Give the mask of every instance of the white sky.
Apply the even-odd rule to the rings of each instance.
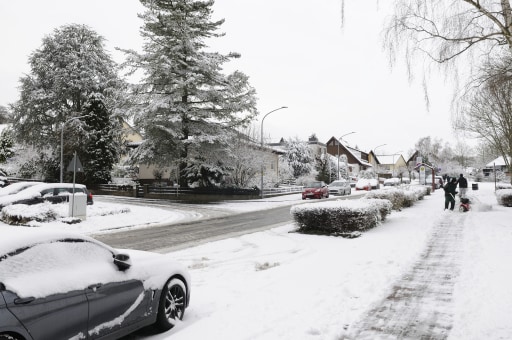
[[[226,71],[238,69],[249,75],[251,83],[258,92],[260,116],[283,105],[289,107],[273,113],[266,118],[264,124],[264,138],[276,141],[282,137],[306,139],[314,132],[324,144],[332,136],[338,137],[353,131],[357,132],[345,138],[348,143],[367,152],[379,145],[388,144],[378,149],[378,153],[408,152],[418,139],[425,136],[439,137],[454,144],[450,121],[451,88],[436,80],[430,85],[433,90],[430,110],[426,111],[420,82],[409,83],[403,68],[390,69],[381,41],[382,20],[387,13],[382,2],[346,0],[345,28],[341,29],[341,0],[325,0],[320,2],[287,0],[217,0],[214,6],[214,19],[226,19],[222,29],[226,36],[212,43],[212,48],[222,52],[235,51],[242,54],[242,58],[226,66]],[[14,102],[18,97],[18,78],[29,71],[27,61],[30,53],[41,46],[41,39],[63,24],[74,23],[87,24],[107,39],[107,48],[118,62],[122,61],[122,55],[113,51],[115,47],[140,49],[142,42],[138,32],[141,22],[136,15],[144,9],[137,0],[82,1],[72,0],[21,0],[0,2],[0,44],[3,52],[0,57],[0,106]],[[256,122],[256,128],[259,136],[260,122]]]

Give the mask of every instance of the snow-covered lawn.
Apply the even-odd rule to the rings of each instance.
[[[509,261],[512,257],[512,209],[497,205],[492,183],[479,183],[479,190],[469,192],[473,210],[467,213],[443,211],[444,201],[443,192],[439,190],[413,206],[399,212],[393,211],[381,225],[354,239],[298,234],[292,224],[269,230],[209,243],[170,253],[175,259],[188,266],[192,279],[192,299],[183,322],[169,332],[148,337],[152,339],[288,339],[353,339],[360,322],[369,311],[375,309],[391,292],[396,282],[403,278],[422,257],[434,234],[445,227],[449,233],[453,228],[461,232],[450,245],[458,254],[453,260],[456,267],[452,274],[453,293],[441,321],[452,325],[448,339],[512,339],[512,288],[512,272]],[[152,208],[129,206],[131,212],[104,216],[93,212],[97,209],[116,210],[116,204],[101,203],[88,208],[88,219],[79,225],[66,225],[57,221],[40,227],[72,229],[89,234],[107,227],[142,224],[186,220],[188,216]],[[249,202],[231,202],[218,207],[233,211],[259,210],[271,206],[301,202],[300,195]],[[439,306],[433,302],[423,302],[422,309],[436,310]]]

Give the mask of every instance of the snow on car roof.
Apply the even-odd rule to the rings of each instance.
[[[20,227],[2,226],[2,236],[0,239],[0,262],[2,257],[9,253],[18,249],[36,244],[44,243],[66,239],[81,239],[92,242],[98,243],[96,240],[90,237],[76,233],[51,230],[47,230],[32,228]],[[114,252],[114,248],[106,247]]]
[[[0,197],[0,205],[7,205],[13,202],[24,199],[28,199],[39,196],[41,191],[57,187],[64,188],[73,188],[74,185],[75,188],[86,189],[86,186],[82,184],[64,183],[42,183],[27,188],[20,191],[18,193],[6,196]]]
[[[10,184],[6,187],[0,188],[0,196],[10,195],[11,194],[16,193],[26,188],[39,184],[44,184],[41,182],[28,182],[22,181],[24,182],[18,182]]]

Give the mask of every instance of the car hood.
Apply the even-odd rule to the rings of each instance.
[[[131,267],[124,271],[118,270],[113,263],[105,263],[98,265],[82,266],[80,272],[73,270],[68,273],[65,267],[53,270],[28,273],[15,277],[0,277],[0,281],[4,284],[6,289],[15,293],[22,298],[30,296],[38,298],[71,291],[87,289],[90,285],[101,284],[106,284],[110,282],[120,282],[134,279],[142,281],[145,289],[161,289],[167,280],[174,275],[181,275],[190,287],[190,276],[186,268],[181,264],[173,260],[170,255],[131,250],[115,250],[116,253],[129,254]],[[32,284],[37,281],[37,285]]]

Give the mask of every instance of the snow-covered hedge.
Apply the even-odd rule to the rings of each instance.
[[[369,192],[362,198],[367,199],[382,199],[389,200],[392,204],[392,210],[400,210],[406,207],[411,207],[416,200],[422,199],[426,192],[426,189],[422,187],[417,187],[418,189],[409,190],[394,188],[375,190]]]
[[[512,189],[512,184],[508,183],[507,183],[500,182],[496,183],[496,189]]]
[[[415,197],[416,195],[417,200],[423,200],[424,197],[430,195],[431,193],[431,187],[423,186],[409,186],[405,189],[408,191],[414,193]]]
[[[81,220],[74,217],[68,217],[69,213],[69,207],[68,203],[52,204],[48,202],[33,205],[17,204],[7,206],[2,209],[0,215],[0,220],[5,223],[13,225],[38,226],[41,226],[41,223],[56,221],[70,224],[75,223],[79,223]],[[87,216],[100,216],[115,215],[130,212],[130,208],[126,207],[97,204],[93,206],[87,206]]]
[[[322,234],[352,237],[357,237],[359,232],[375,227],[381,221],[391,212],[392,203],[388,200],[373,199],[369,200],[342,200],[296,205],[291,208],[291,214],[299,227],[298,231],[301,232],[315,234]]]
[[[0,219],[5,223],[13,225],[27,225],[30,221],[45,222],[56,220],[59,215],[53,208],[52,204],[48,202],[44,202],[46,203],[38,204],[38,209],[34,209],[34,205],[17,204],[8,206],[3,208],[0,215]]]
[[[512,189],[500,189],[496,191],[496,196],[498,203],[499,204],[508,207],[512,207]]]

